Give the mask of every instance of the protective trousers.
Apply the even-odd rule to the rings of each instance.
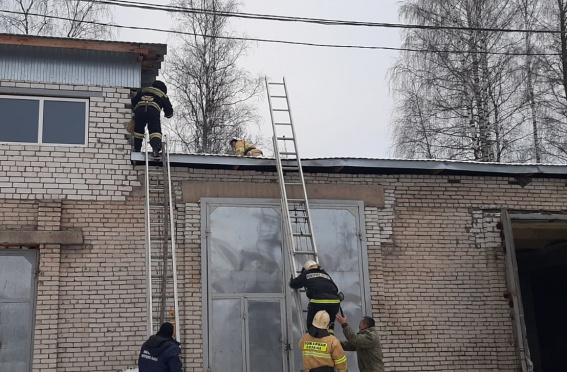
[[[161,150],[161,140],[162,136],[160,118],[161,111],[149,105],[140,105],[135,109],[134,114],[135,125],[134,128],[134,152],[141,152],[142,143],[146,124],[147,124],[149,133],[151,147],[155,150]]]
[[[335,316],[339,311],[340,307],[340,303],[338,299],[336,303],[319,303],[309,302],[307,310],[308,310],[307,315],[307,329],[309,329],[312,325],[313,320],[315,315],[318,311],[324,310],[328,313],[330,318],[329,327],[329,332],[333,333],[334,326]]]

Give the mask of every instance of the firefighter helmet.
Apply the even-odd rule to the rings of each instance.
[[[329,314],[324,310],[321,310],[316,313],[312,322],[312,325],[317,328],[322,329],[328,329],[330,318]]]
[[[314,268],[318,268],[320,267],[318,263],[312,260],[308,260],[304,265],[304,269],[307,270]]]
[[[230,139],[229,144],[232,146],[234,142],[237,142],[241,139],[234,137]]]

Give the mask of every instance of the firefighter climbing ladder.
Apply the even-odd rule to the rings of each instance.
[[[273,130],[273,139],[274,149],[281,193],[281,204],[284,226],[284,248],[287,252],[291,266],[291,275],[295,277],[300,273],[304,262],[308,260],[319,262],[315,241],[301,162],[299,154],[288,95],[284,78],[281,82],[271,82],[266,78],[266,86]],[[306,332],[301,295],[300,291],[294,291],[295,306],[302,335]]]
[[[168,321],[174,324],[176,340],[180,341],[177,283],[177,270],[175,250],[175,237],[174,218],[170,171],[169,152],[165,136],[162,142],[162,159],[154,159],[150,151],[145,151],[145,176],[146,198],[145,216],[146,226],[146,258],[148,322],[147,326],[148,336],[156,333],[163,322]],[[148,135],[146,130],[146,145],[148,142]]]

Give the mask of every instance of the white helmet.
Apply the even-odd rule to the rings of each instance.
[[[318,268],[320,267],[318,263],[312,260],[308,260],[304,265],[304,269],[307,270],[308,270],[312,268]]]
[[[325,310],[321,310],[316,313],[312,322],[312,325],[317,328],[322,329],[327,329],[329,325],[330,320],[330,316],[329,315]]]

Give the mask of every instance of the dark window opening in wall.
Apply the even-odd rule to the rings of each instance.
[[[83,99],[13,96],[1,95],[0,100],[0,111],[2,115],[0,122],[0,142],[44,144],[57,145],[87,145],[88,109],[88,100]]]
[[[530,357],[535,372],[554,372],[565,371],[567,363],[567,216],[561,216],[555,219],[540,215],[526,215],[522,219],[518,219],[520,215],[512,215],[511,223],[521,296],[525,325],[525,332],[529,348]]]

